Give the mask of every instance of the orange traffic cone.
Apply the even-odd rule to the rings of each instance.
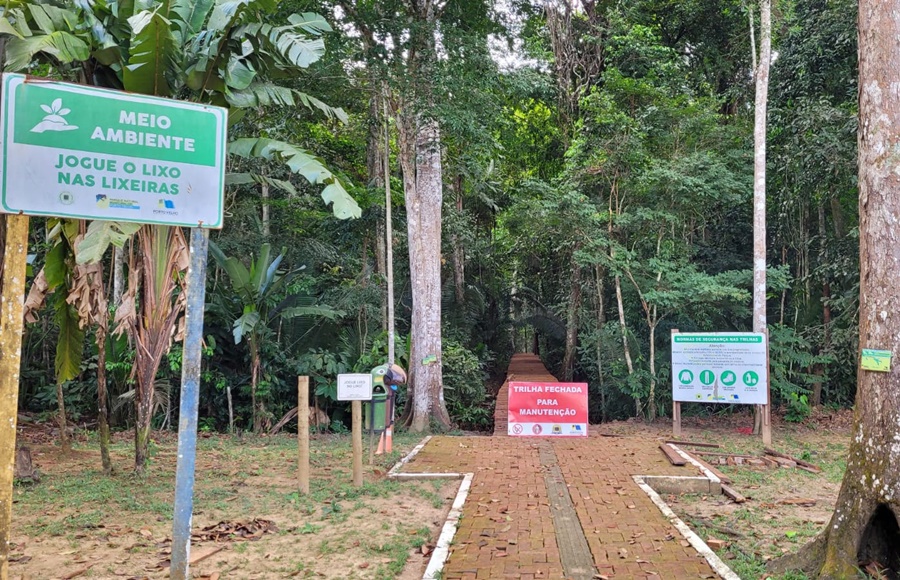
[[[376,455],[380,455],[384,453],[385,439],[385,435],[383,431],[380,436],[378,445],[375,453]]]

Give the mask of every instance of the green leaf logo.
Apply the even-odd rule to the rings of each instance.
[[[42,110],[47,114],[40,123],[31,129],[31,132],[40,133],[47,131],[68,131],[78,129],[78,126],[73,125],[69,125],[64,116],[70,113],[70,109],[62,107],[62,102],[61,98],[56,98],[50,106],[44,104],[40,105]]]

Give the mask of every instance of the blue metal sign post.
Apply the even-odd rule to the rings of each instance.
[[[183,345],[182,372],[182,386],[180,400],[178,454],[177,458],[172,551],[171,556],[170,577],[174,580],[186,580],[189,576],[190,546],[198,419],[199,393],[203,332],[203,318],[205,302],[205,288],[208,246],[208,229],[192,227],[190,243],[190,264],[187,276],[187,296],[185,320],[186,328]]]

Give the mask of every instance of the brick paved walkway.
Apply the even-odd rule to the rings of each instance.
[[[601,436],[594,426],[590,437],[550,439],[505,437],[434,437],[403,470],[407,472],[473,472],[474,478],[442,577],[446,580],[496,578],[547,579],[566,578],[561,558],[546,480],[548,444],[556,457],[555,473],[561,473],[591,553],[598,577],[675,579],[717,578],[709,564],[689,545],[633,480],[632,475],[686,475],[685,468],[673,467],[658,450],[659,442],[650,439]],[[540,371],[530,359],[529,380],[554,380],[548,375],[538,378]],[[541,445],[545,448],[542,466]],[[515,379],[528,380],[518,374]]]

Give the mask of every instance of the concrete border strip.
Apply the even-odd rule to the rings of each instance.
[[[423,575],[423,580],[437,580],[450,554],[450,546],[457,530],[459,521],[462,516],[462,509],[467,498],[475,473],[457,473],[453,472],[441,473],[398,473],[398,470],[408,464],[415,456],[433,437],[427,435],[412,451],[394,465],[387,474],[387,478],[397,480],[406,480],[461,479],[460,485],[450,510],[443,526],[434,550],[432,552]]]
[[[682,457],[696,467],[713,483],[721,484],[721,480],[708,469],[687,453],[682,450],[677,446],[673,444],[667,444]]]
[[[698,553],[702,555],[717,574],[724,580],[742,580],[739,576],[731,570],[699,536],[677,516],[657,492],[644,481],[644,476],[634,475],[633,480],[650,498],[662,513]]]
[[[418,445],[414,447],[412,451],[395,464],[389,471],[387,475],[390,477],[394,476],[397,470],[401,468],[414,458],[414,457],[433,437],[429,435],[424,438]]]
[[[423,580],[433,580],[438,578],[450,554],[450,546],[457,530],[459,521],[462,516],[462,509],[467,497],[475,473],[466,473],[461,483],[455,499],[450,510],[423,576]]]

